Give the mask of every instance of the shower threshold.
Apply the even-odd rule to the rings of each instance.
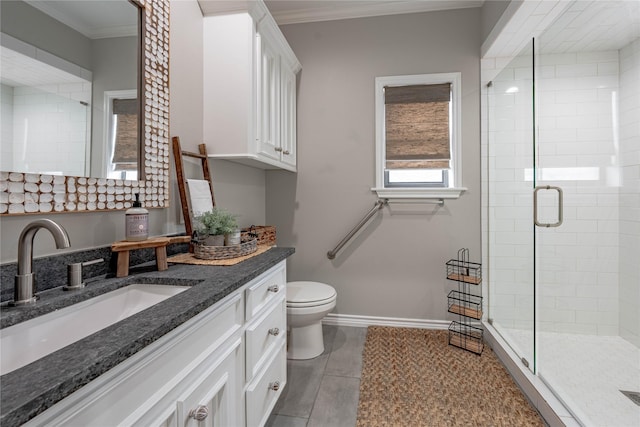
[[[496,355],[504,365],[533,406],[537,409],[548,425],[552,427],[558,426],[575,427],[581,427],[581,424],[575,419],[571,413],[549,388],[547,384],[540,378],[536,376],[527,368],[523,364],[521,360],[492,325],[487,322],[482,322],[486,332],[485,339]]]

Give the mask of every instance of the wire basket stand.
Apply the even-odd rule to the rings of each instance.
[[[457,254],[457,259],[451,259],[446,264],[446,278],[457,283],[457,290],[451,290],[448,295],[448,312],[458,315],[458,320],[452,321],[448,329],[448,340],[449,344],[480,355],[484,349],[483,330],[479,325],[482,317],[482,298],[480,285],[482,280],[481,264],[469,261],[469,248],[460,248]],[[475,292],[471,292],[473,286]]]

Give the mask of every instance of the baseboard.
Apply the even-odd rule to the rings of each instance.
[[[323,320],[323,324],[329,325],[357,327],[380,326],[403,327],[426,329],[439,329],[446,330],[451,322],[442,320],[409,319],[405,318],[394,318],[371,316],[348,315],[344,314],[329,313]]]

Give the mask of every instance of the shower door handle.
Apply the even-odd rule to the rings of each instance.
[[[563,222],[563,192],[561,188],[556,186],[551,186],[547,185],[545,186],[539,186],[535,187],[534,192],[533,204],[534,214],[534,222],[536,226],[541,227],[549,228],[550,227],[559,227]],[[557,222],[553,223],[543,223],[538,220],[538,192],[541,190],[553,190],[557,191],[558,195],[558,218]]]

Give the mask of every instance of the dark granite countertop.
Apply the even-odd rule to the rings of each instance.
[[[24,308],[2,307],[0,314],[0,324],[2,328],[24,321],[133,283],[154,283],[172,285],[187,285],[191,288],[34,362],[0,377],[0,424],[4,427],[20,425],[37,415],[204,310],[294,253],[294,248],[275,248],[236,265],[223,267],[171,264],[169,269],[161,272],[133,268],[129,277],[117,279],[106,279],[88,283],[83,290],[64,292],[60,287],[40,293],[41,298],[34,307]]]

